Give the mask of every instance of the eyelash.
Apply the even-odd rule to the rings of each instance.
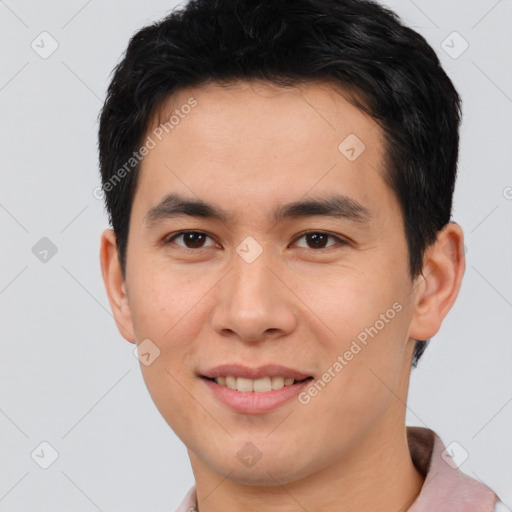
[[[339,237],[328,232],[315,230],[311,230],[303,233],[296,237],[294,241],[295,242],[308,235],[315,234],[325,235],[328,237],[336,240],[339,246],[348,245],[349,242]],[[170,245],[175,239],[187,234],[191,233],[204,235],[213,240],[213,238],[206,232],[194,230],[184,230],[170,235],[163,240],[163,245]],[[208,248],[212,246],[207,247],[191,248],[179,245],[177,246],[182,250],[196,252],[202,249]],[[300,247],[301,250],[310,250],[317,252],[330,249],[336,246],[336,244],[330,246],[316,249]]]

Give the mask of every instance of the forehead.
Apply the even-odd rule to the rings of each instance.
[[[373,119],[355,106],[342,94],[327,83],[313,82],[294,87],[281,87],[267,82],[253,81],[232,83],[226,86],[216,84],[180,89],[161,105],[149,124],[146,136],[153,140],[154,146],[141,162],[137,195],[142,196],[148,209],[167,193],[179,190],[196,197],[216,197],[221,204],[239,208],[248,215],[257,203],[258,208],[268,199],[270,207],[311,194],[318,195],[335,189],[365,205],[390,200],[390,192],[382,178],[384,149],[382,130]]]
[[[180,89],[160,104],[149,123],[148,131],[164,127],[171,120],[173,134],[187,135],[187,126],[192,129],[199,142],[217,142],[242,138],[246,135],[253,135],[250,140],[245,139],[241,142],[254,146],[258,141],[281,140],[281,147],[286,136],[293,135],[293,141],[307,140],[311,143],[325,141],[321,146],[327,147],[346,132],[357,134],[372,146],[382,143],[381,130],[373,119],[354,105],[350,100],[352,96],[350,92],[333,83],[318,81],[308,82],[290,87],[279,86],[268,81],[253,80],[222,83],[213,82],[202,86]],[[181,123],[186,119],[196,119],[200,117],[200,123]],[[187,107],[193,98],[198,104],[191,109]],[[314,131],[319,136],[314,138]]]

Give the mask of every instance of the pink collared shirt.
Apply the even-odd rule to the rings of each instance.
[[[418,427],[407,427],[407,432],[409,447],[414,465],[423,476],[425,480],[420,493],[406,512],[498,512],[502,510],[508,510],[489,487],[461,472],[458,468],[455,460],[451,458],[439,437],[430,429]],[[197,496],[194,484],[189,490],[176,512],[197,512]]]

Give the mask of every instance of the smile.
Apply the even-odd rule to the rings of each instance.
[[[255,379],[231,376],[220,376],[213,379],[208,379],[220,385],[236,391],[244,392],[265,393],[274,390],[278,390],[286,386],[291,386],[297,382],[301,382],[306,379],[296,381],[294,378],[286,378],[282,376],[266,377]],[[310,379],[311,377],[306,378]]]

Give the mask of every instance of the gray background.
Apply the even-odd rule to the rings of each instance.
[[[135,30],[159,18],[176,5],[173,1],[65,1],[0,0],[0,64],[1,154],[0,222],[3,243],[0,253],[0,309],[2,332],[0,367],[0,511],[97,511],[173,511],[194,481],[185,448],[158,413],[146,389],[132,346],[119,335],[112,318],[101,278],[98,254],[100,234],[107,225],[102,203],[92,195],[99,182],[96,146],[98,112],[102,105],[109,76]],[[511,0],[385,1],[431,43],[463,98],[464,110],[459,177],[455,197],[454,219],[466,230],[467,269],[459,299],[412,376],[407,423],[434,428],[459,456],[469,454],[460,469],[496,489],[510,509],[512,505],[512,343],[512,251],[512,142]],[[46,440],[60,455],[47,470],[39,466],[52,462],[50,449],[39,444]],[[51,50],[52,39],[59,43],[56,51],[44,60],[39,53]],[[51,240],[58,253],[45,252],[45,237]]]

